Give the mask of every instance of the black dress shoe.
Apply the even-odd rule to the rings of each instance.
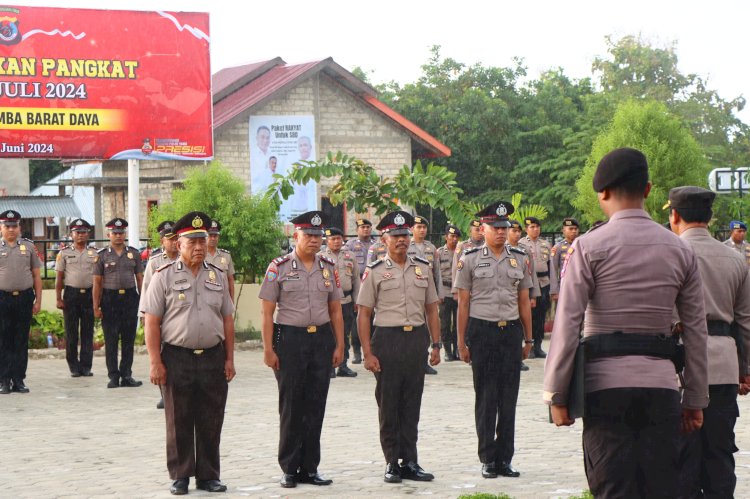
[[[284,473],[280,479],[280,483],[281,487],[286,488],[293,488],[297,486],[297,474],[292,474]]]
[[[196,488],[202,490],[210,492],[224,492],[227,490],[227,486],[217,479],[207,480],[202,480],[196,479]]]
[[[354,353],[352,363],[355,364],[361,364],[362,362],[362,358],[361,353]]]
[[[334,367],[331,367],[329,377],[332,379],[336,378],[336,371]]]
[[[108,383],[107,386],[107,388],[115,388],[119,387],[119,381],[118,377],[112,377]]]
[[[130,376],[126,376],[121,379],[120,384],[121,387],[137,387],[142,386],[143,382],[136,380]]]
[[[430,375],[434,375],[438,374],[438,372],[428,364],[425,364],[425,369],[424,367],[425,373],[425,374]]]
[[[482,463],[482,476],[485,478],[497,478],[498,475],[496,463],[492,462],[490,463]]]
[[[0,394],[10,394],[11,390],[10,385],[10,381],[8,380],[4,380],[0,381]]]
[[[540,348],[536,349],[534,349],[533,352],[536,358],[546,358],[547,356],[546,352],[545,352]]]
[[[529,352],[528,359],[532,359],[536,358],[535,352],[533,349]]]
[[[81,375],[85,377],[89,377],[93,376],[93,374],[90,369],[86,369],[81,372]]]
[[[424,471],[417,463],[411,461],[405,464],[402,464],[400,468],[401,476],[404,479],[408,479],[418,481],[430,481],[434,479],[434,475],[430,473]]]
[[[170,493],[173,495],[184,495],[188,494],[189,478],[182,478],[174,480],[170,488]]]
[[[24,384],[23,380],[14,380],[16,379],[12,380],[12,386],[11,390],[14,392],[23,393],[29,393],[29,388]]]
[[[302,483],[310,484],[318,486],[326,486],[332,483],[332,479],[326,479],[316,472],[314,473],[300,472],[297,476],[297,482]]]
[[[510,464],[506,463],[501,463],[499,469],[498,474],[507,477],[520,477],[520,472],[514,469]]]
[[[337,373],[337,377],[355,377],[359,374],[347,367],[345,363],[338,367]]]
[[[398,463],[388,463],[385,470],[384,479],[385,483],[400,483],[402,480],[401,474],[401,470]]]
[[[70,376],[74,378],[81,377],[81,372],[77,371],[71,371]]]
[[[526,363],[521,362],[520,369],[520,371],[529,371],[530,368],[525,364]]]
[[[158,403],[157,402],[156,408],[159,409],[164,409],[164,400],[162,397]]]

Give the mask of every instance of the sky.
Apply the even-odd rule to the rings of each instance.
[[[498,0],[451,2],[443,0],[382,0],[375,2],[332,0],[287,0],[279,2],[250,0],[129,0],[125,2],[103,2],[99,0],[29,0],[15,5],[78,8],[96,8],[208,12],[210,17],[212,72],[228,67],[280,57],[289,64],[331,58],[349,71],[357,66],[369,72],[371,83],[376,84],[394,80],[400,83],[413,82],[421,75],[421,66],[427,62],[433,45],[441,45],[441,56],[466,64],[506,67],[513,65],[513,57],[523,57],[531,79],[546,70],[561,67],[567,76],[577,78],[591,76],[591,63],[596,56],[607,56],[605,36],[639,35],[654,46],[664,48],[675,43],[679,69],[684,73],[695,73],[708,80],[708,85],[727,101],[739,96],[750,97],[750,68],[743,56],[750,46],[747,38],[750,3],[745,0],[716,0],[698,3],[668,0],[593,1],[577,0],[566,2],[539,0],[506,2]],[[749,108],[738,115],[744,122],[750,124]]]

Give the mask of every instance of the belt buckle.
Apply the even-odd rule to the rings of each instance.
[[[404,326],[402,331],[409,332],[413,331],[413,326]]]
[[[18,296],[20,295],[20,291],[12,291],[11,294],[13,296]]]
[[[204,349],[196,349],[191,352],[195,355],[201,355],[204,351]]]
[[[506,326],[507,325],[507,321],[498,321],[497,324],[497,326],[501,328]]]
[[[307,327],[307,333],[316,333],[317,331],[317,327],[313,325]]]
[[[80,290],[79,288],[79,292],[80,294],[84,294],[86,293],[86,289],[85,288],[81,288]]]
[[[119,289],[118,292],[118,294],[123,295],[127,292],[126,291],[125,289]]]

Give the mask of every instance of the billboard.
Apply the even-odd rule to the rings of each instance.
[[[251,194],[263,194],[273,180],[273,174],[287,175],[294,163],[306,160],[312,161],[316,159],[314,127],[314,116],[250,116],[249,122],[250,167]],[[301,213],[318,209],[317,183],[312,181],[303,186],[295,185],[293,195],[283,202],[279,210],[280,219],[285,222]]]
[[[205,160],[213,157],[211,79],[210,75],[208,13],[118,11],[10,6],[0,6],[0,158],[60,158]]]

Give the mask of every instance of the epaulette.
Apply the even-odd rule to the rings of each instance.
[[[606,224],[608,222],[606,221],[597,221],[599,222],[595,222],[586,233],[587,234],[600,227]]]
[[[292,254],[288,254],[283,256],[278,257],[272,261],[273,264],[278,265],[279,265],[285,262],[290,259],[291,255]]]
[[[218,270],[223,273],[224,271],[219,267],[213,264],[214,263],[207,262],[208,266],[215,268],[217,270]]]
[[[473,253],[480,250],[480,247],[475,247],[471,248],[468,248],[463,250],[463,254],[466,255]]]
[[[64,244],[59,247],[59,251],[62,251],[71,247],[72,247],[72,244]]]
[[[140,251],[136,248],[131,246],[126,246],[126,250],[131,250],[136,253],[140,255]]]
[[[321,260],[332,265],[336,265],[335,261],[324,255],[320,254],[319,256]]]
[[[101,253],[107,250],[107,247],[103,247],[105,248],[102,248],[98,250],[97,249],[97,253]]]
[[[169,262],[161,266],[156,269],[156,272],[160,272],[165,269],[173,265],[176,261],[174,262]]]
[[[221,252],[229,254],[231,254],[230,251],[227,250],[222,248],[218,248],[218,251]]]
[[[421,262],[425,264],[430,265],[430,262],[424,258],[418,256],[414,256],[413,259],[417,261]]]
[[[510,251],[518,253],[524,255],[526,255],[526,253],[523,249],[510,246]]]
[[[367,265],[368,268],[373,268],[380,264],[384,261],[383,259],[379,259],[377,260],[372,262]]]
[[[166,257],[167,254],[165,253],[159,253],[157,254],[151,254],[149,257],[149,261],[152,260],[159,258]]]
[[[30,239],[21,237],[20,239],[19,237],[19,240],[24,241],[26,241],[33,244],[35,243],[31,240]]]

